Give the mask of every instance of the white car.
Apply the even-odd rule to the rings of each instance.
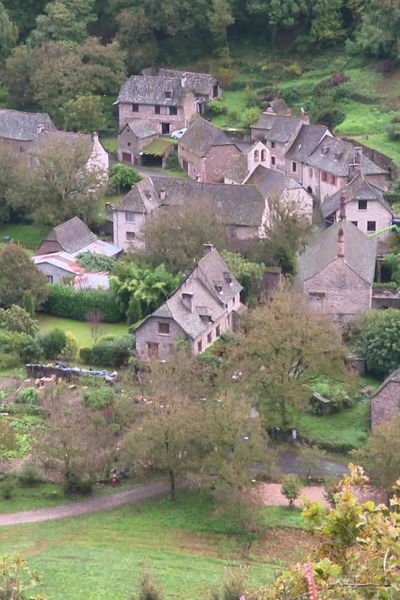
[[[184,134],[187,130],[187,128],[182,128],[184,129],[177,130],[171,133],[171,138],[176,139],[180,139]]]

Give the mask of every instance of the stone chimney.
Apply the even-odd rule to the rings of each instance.
[[[310,123],[310,119],[309,112],[305,111],[303,107],[301,109],[301,119],[303,124],[305,125],[309,125]]]
[[[43,124],[38,124],[36,128],[36,133],[39,134],[45,129],[45,125]]]
[[[98,143],[99,141],[99,137],[97,132],[93,132],[92,135],[92,142],[94,143]]]
[[[215,249],[213,244],[209,243],[205,243],[204,245],[203,243],[203,254],[206,255],[210,253],[211,251]]]
[[[161,201],[164,201],[166,198],[166,191],[165,189],[161,189],[159,193],[159,197]]]
[[[342,225],[341,225],[338,232],[338,245],[337,256],[340,257],[344,257],[344,231]]]
[[[346,218],[345,209],[345,194],[342,192],[340,196],[340,200],[339,219],[340,225],[338,233],[338,244],[337,257],[344,257],[344,233],[343,224]]]
[[[193,312],[193,294],[188,292],[182,292],[182,297],[181,295],[182,303],[190,312]]]
[[[339,219],[341,222],[345,220],[346,218],[345,198],[345,195],[343,191],[340,195],[340,204],[339,215]]]
[[[355,147],[354,148],[354,156],[353,161],[349,166],[349,180],[353,179],[356,174],[363,171],[362,170],[362,169],[363,147],[357,146]]]

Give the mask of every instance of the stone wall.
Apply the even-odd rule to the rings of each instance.
[[[232,145],[212,146],[205,156],[204,181],[210,183],[219,183],[224,181],[224,173],[230,165],[242,152],[233,144]]]
[[[379,391],[378,391],[371,401],[371,426],[373,430],[378,425],[384,422],[390,421],[399,414],[400,391],[400,383],[396,383],[395,381],[390,381]]]

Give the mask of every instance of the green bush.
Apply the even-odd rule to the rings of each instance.
[[[40,397],[37,389],[32,387],[27,387],[21,391],[16,401],[17,403],[36,406],[39,402]]]
[[[84,401],[87,407],[98,410],[105,408],[111,404],[113,400],[114,394],[113,389],[108,385],[101,384],[103,385],[88,390],[84,392]]]
[[[111,291],[87,290],[78,290],[71,287],[60,284],[56,284],[50,287],[49,296],[42,309],[44,313],[60,317],[73,319],[82,321],[86,321],[88,313],[95,311],[100,311],[103,316],[104,322],[112,323],[121,321],[122,316],[121,312]]]
[[[180,171],[184,172],[179,162],[178,152],[175,149],[168,157],[166,161],[166,168],[175,171]]]
[[[23,468],[23,469],[19,475],[19,481],[21,486],[26,487],[32,487],[42,482],[43,479],[35,465],[31,463],[26,463]]]
[[[281,490],[282,494],[288,499],[290,507],[293,507],[295,500],[299,497],[301,490],[301,482],[298,476],[294,474],[288,474],[283,478]]]
[[[140,175],[135,168],[121,163],[117,163],[112,166],[110,175],[109,184],[111,189],[116,192],[129,191],[134,184],[138,182],[142,179]]]
[[[12,360],[14,361],[14,365],[12,362],[9,366],[14,366],[22,361],[30,361],[39,359],[42,354],[41,348],[36,339],[32,336],[25,333],[12,331],[0,331],[0,355],[3,359],[2,363],[7,363]]]
[[[327,107],[322,109],[316,113],[315,118],[316,122],[326,125],[331,131],[336,127],[343,122],[346,116],[344,112],[334,107]]]
[[[58,328],[55,328],[45,334],[43,334],[38,337],[38,341],[41,348],[43,354],[45,358],[55,359],[60,357],[67,343],[67,338],[66,334],[63,330]]]
[[[227,108],[222,98],[218,99],[216,99],[210,102],[207,107],[208,113],[212,116],[216,116],[224,114],[228,113],[227,112]]]
[[[135,339],[133,335],[127,335],[108,342],[100,342],[91,348],[81,348],[80,353],[80,358],[82,362],[95,366],[102,366],[119,367],[127,364],[130,356],[134,350]]]
[[[13,477],[7,476],[0,484],[0,493],[1,497],[5,500],[9,500],[13,498],[15,492],[16,486],[16,482],[15,477]]]
[[[113,258],[103,255],[88,251],[83,253],[78,254],[79,264],[88,271],[91,272],[111,272],[115,265],[115,261]]]

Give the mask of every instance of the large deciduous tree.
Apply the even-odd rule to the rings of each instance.
[[[396,60],[400,59],[400,0],[369,0],[364,7],[361,18],[361,24],[358,32],[356,36],[356,48],[368,55],[390,58]]]
[[[0,63],[3,63],[4,59],[10,54],[11,50],[15,47],[18,35],[18,31],[8,12],[5,8],[2,2],[0,2]]]
[[[285,429],[294,424],[293,417],[295,409],[304,409],[307,405],[309,397],[308,379],[317,373],[344,373],[344,361],[345,351],[338,332],[330,323],[324,315],[317,314],[306,304],[302,295],[293,292],[286,288],[281,288],[276,291],[270,301],[249,311],[244,324],[244,330],[237,343],[231,347],[231,371],[236,370],[242,372],[242,385],[256,395],[269,427],[273,426]]]
[[[358,352],[367,360],[367,366],[369,371],[379,376],[385,376],[400,366],[400,311],[396,309],[389,309],[385,311],[375,310],[369,311],[364,317],[360,323],[360,333],[356,342]]]
[[[30,291],[34,299],[36,306],[40,306],[44,302],[47,297],[48,293],[47,279],[33,264],[30,258],[22,247],[14,243],[10,243],[0,250],[0,306],[7,308],[14,304],[22,305],[25,292]]]
[[[89,36],[87,29],[88,24],[96,19],[93,12],[94,4],[94,0],[53,0],[46,5],[44,14],[38,16],[36,20],[36,28],[31,35],[32,40],[36,45],[46,41],[50,41],[74,43],[83,43]]]

